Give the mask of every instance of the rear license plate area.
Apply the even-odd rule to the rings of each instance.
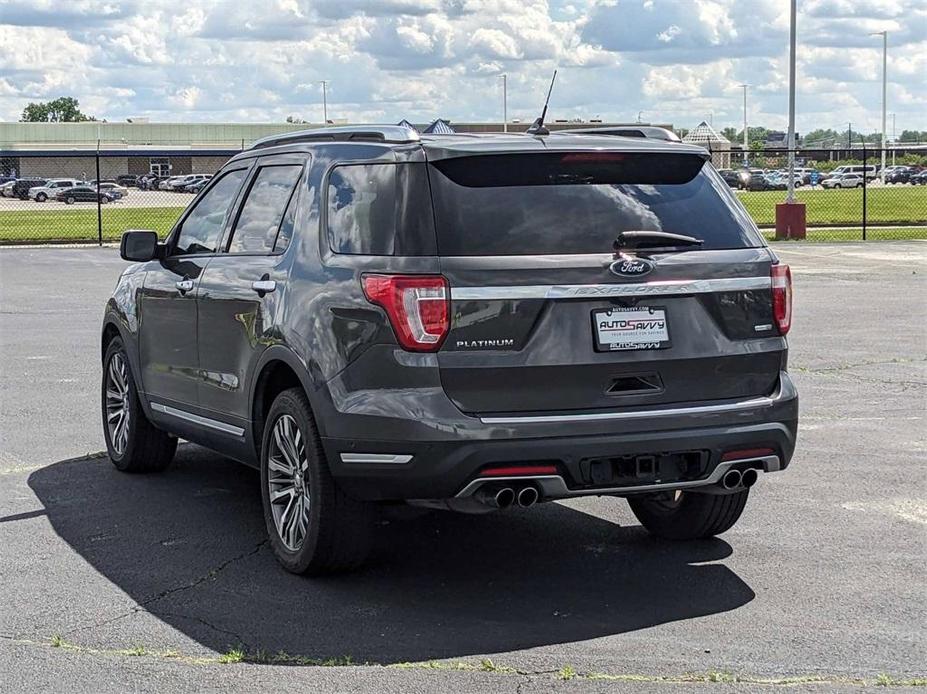
[[[606,309],[597,309],[592,312],[593,336],[596,351],[602,352],[664,349],[671,346],[665,307],[613,307]]]

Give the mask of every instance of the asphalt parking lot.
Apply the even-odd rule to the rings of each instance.
[[[119,475],[100,454],[98,329],[103,305],[123,264],[113,249],[0,249],[0,669],[0,691],[236,691],[241,689],[474,692],[664,690],[698,680],[703,688],[752,690],[790,685],[800,690],[834,690],[927,677],[927,426],[927,242],[775,246],[794,271],[796,296],[790,367],[802,397],[799,445],[789,470],[761,479],[738,526],[719,539],[685,544],[660,543],[643,533],[622,499],[592,499],[482,517],[435,514],[382,524],[375,557],[368,570],[320,581],[294,577],[279,569],[265,543],[256,473],[194,446],[184,446],[173,469],[160,476]]]

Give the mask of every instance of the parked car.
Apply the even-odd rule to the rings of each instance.
[[[150,174],[151,175],[144,176],[139,179],[139,187],[144,190],[157,190],[162,182],[166,181],[169,177]]]
[[[2,184],[0,184],[0,197],[14,197],[13,188],[17,179],[13,179]]]
[[[12,189],[13,197],[23,200],[29,199],[29,190],[34,187],[43,186],[48,182],[48,179],[31,177],[32,178],[19,178],[14,184]]]
[[[60,192],[83,184],[82,182],[71,178],[60,178],[58,179],[51,179],[44,184],[30,188],[28,192],[28,198],[40,202],[44,202],[51,197],[55,197]]]
[[[129,193],[128,189],[113,182],[101,182],[99,187],[101,192],[106,192],[110,194],[113,199],[121,199],[127,197]]]
[[[96,186],[82,185],[60,191],[56,194],[55,199],[60,202],[64,202],[69,205],[79,202],[99,202],[103,204],[115,201],[119,196],[113,192],[101,189],[98,194]]]
[[[207,181],[212,176],[204,174],[191,174],[178,178],[168,185],[168,189],[177,192],[187,192],[186,189],[189,185],[203,181]]]
[[[116,183],[117,183],[125,187],[137,187],[139,178],[137,175],[125,174],[116,177]]]
[[[927,185],[927,169],[926,169],[910,176],[909,182],[914,185]]]
[[[844,173],[833,175],[822,182],[822,187],[830,189],[837,188],[855,188],[864,186],[864,180],[862,174],[858,173]]]
[[[741,172],[741,187],[746,190],[753,191],[773,190],[774,188],[767,179],[767,175],[765,171],[761,169],[752,169]]]
[[[192,193],[194,194],[198,192],[208,183],[208,180],[199,180],[201,181],[196,181],[183,185],[178,192],[188,193]]]
[[[721,169],[717,171],[721,177],[729,187],[736,189],[742,187],[742,182],[740,173],[731,169]]]
[[[686,144],[583,134],[538,137],[428,136],[397,126],[365,126],[363,142],[351,126],[266,138],[228,161],[202,195],[186,209],[163,244],[154,232],[126,232],[120,254],[130,262],[107,304],[102,325],[101,419],[109,458],[122,471],[152,472],[169,466],[179,438],[199,443],[260,469],[260,491],[270,548],[287,571],[317,574],[355,567],[364,560],[378,506],[402,504],[475,513],[585,496],[626,497],[645,529],[679,541],[722,534],[737,521],[759,476],[787,467],[795,445],[799,400],[786,368],[791,309],[791,276],[714,170],[704,149]]]
[[[910,183],[911,176],[916,175],[916,170],[911,167],[905,166],[899,166],[894,168],[886,174],[885,181],[888,184],[905,184]]]
[[[827,180],[832,177],[845,174],[857,174],[861,176],[865,173],[866,179],[871,180],[877,177],[877,167],[874,165],[844,165],[836,168],[824,179]]]

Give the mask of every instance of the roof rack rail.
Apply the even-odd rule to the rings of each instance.
[[[665,128],[655,126],[637,125],[628,125],[626,126],[613,126],[567,129],[552,131],[552,134],[608,135],[626,137],[651,139],[672,142],[681,142],[680,138],[673,132]]]
[[[278,134],[259,139],[252,144],[250,149],[255,149],[302,142],[325,141],[370,141],[400,144],[420,142],[419,134],[414,130],[405,126],[393,125],[353,125],[332,127],[320,126],[315,128]]]

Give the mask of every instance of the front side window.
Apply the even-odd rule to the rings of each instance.
[[[302,165],[279,165],[260,168],[251,185],[238,217],[228,249],[228,253],[274,253],[275,245],[284,215],[302,171]]]
[[[178,234],[174,252],[179,255],[216,252],[227,214],[245,178],[247,169],[228,171],[198,202],[183,222]]]

